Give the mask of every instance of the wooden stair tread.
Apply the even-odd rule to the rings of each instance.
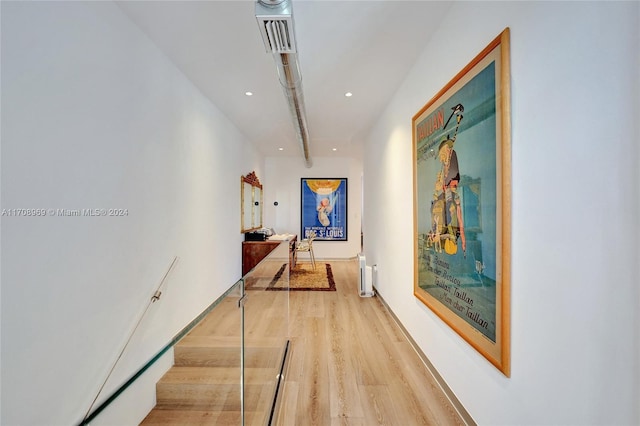
[[[174,348],[174,358],[176,366],[196,366],[219,367],[239,367],[241,354],[239,347],[219,347],[181,346]],[[279,364],[284,348],[285,347],[247,347],[244,354],[245,367],[253,368],[266,367],[277,368]]]
[[[201,336],[187,335],[175,345],[176,348],[189,347],[239,347],[241,342],[241,341],[239,336]]]
[[[177,383],[192,384],[240,384],[240,369],[225,367],[221,368],[203,367],[175,366],[167,371],[157,384],[160,385]],[[252,383],[274,382],[275,380],[273,368],[245,368],[245,380]]]
[[[175,347],[185,348],[190,347],[240,347],[240,338],[237,336],[213,336],[187,335],[177,343]],[[252,347],[275,347],[282,346],[283,342],[283,337],[253,337],[245,340],[245,345]]]
[[[203,426],[210,425],[239,425],[241,422],[241,415],[240,411],[193,410],[184,410],[164,409],[154,408],[140,424],[144,426],[165,425],[199,425]],[[263,411],[245,411],[245,425],[265,425],[267,413]]]
[[[156,409],[168,409],[218,411],[230,411],[239,410],[241,398],[240,369],[234,368],[188,367],[174,366],[164,375],[156,385]],[[245,368],[244,376],[245,380],[244,400],[246,409],[256,410],[265,409],[269,404],[275,390],[276,380],[273,368]]]
[[[172,384],[158,384],[156,391],[156,409],[166,409],[230,411],[240,410],[241,402],[241,389],[239,383],[231,384],[193,384],[176,383]],[[274,394],[275,383],[266,383],[262,384],[245,384],[244,393],[244,402],[247,409],[254,411],[260,408],[267,409]]]

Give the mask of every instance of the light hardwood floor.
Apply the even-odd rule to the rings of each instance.
[[[358,294],[358,266],[355,260],[331,261],[337,291],[248,291],[249,297],[245,307],[246,352],[245,377],[249,384],[245,391],[246,425],[264,425],[269,415],[284,341],[291,340],[274,425],[460,425],[465,423],[449,401],[379,298],[361,298]],[[212,313],[177,346],[175,352],[176,364],[157,385],[158,405],[142,423],[146,425],[189,424],[240,424],[238,385],[239,373],[237,339],[239,319],[231,299]],[[273,276],[272,271],[265,271],[265,280]]]
[[[337,292],[290,292],[290,331],[291,349],[277,424],[290,425],[455,425],[464,423],[447,399],[388,311],[377,297],[361,298],[358,294],[358,267],[356,261],[331,261]]]

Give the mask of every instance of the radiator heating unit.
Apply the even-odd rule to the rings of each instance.
[[[372,266],[366,266],[366,256],[362,253],[358,253],[359,275],[359,295],[362,297],[370,297],[374,296],[373,283],[373,273],[376,265]]]

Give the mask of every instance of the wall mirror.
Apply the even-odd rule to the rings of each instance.
[[[255,230],[262,227],[263,213],[263,190],[262,186],[254,171],[245,176],[241,176],[241,233]]]

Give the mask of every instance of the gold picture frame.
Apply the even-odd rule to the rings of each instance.
[[[504,374],[510,377],[510,260],[511,218],[510,33],[507,27],[412,118],[413,140],[414,218],[414,295]]]
[[[240,183],[241,181],[241,227],[240,232],[243,233],[254,231],[263,227],[263,187],[254,171],[253,171],[245,176],[241,176]]]

